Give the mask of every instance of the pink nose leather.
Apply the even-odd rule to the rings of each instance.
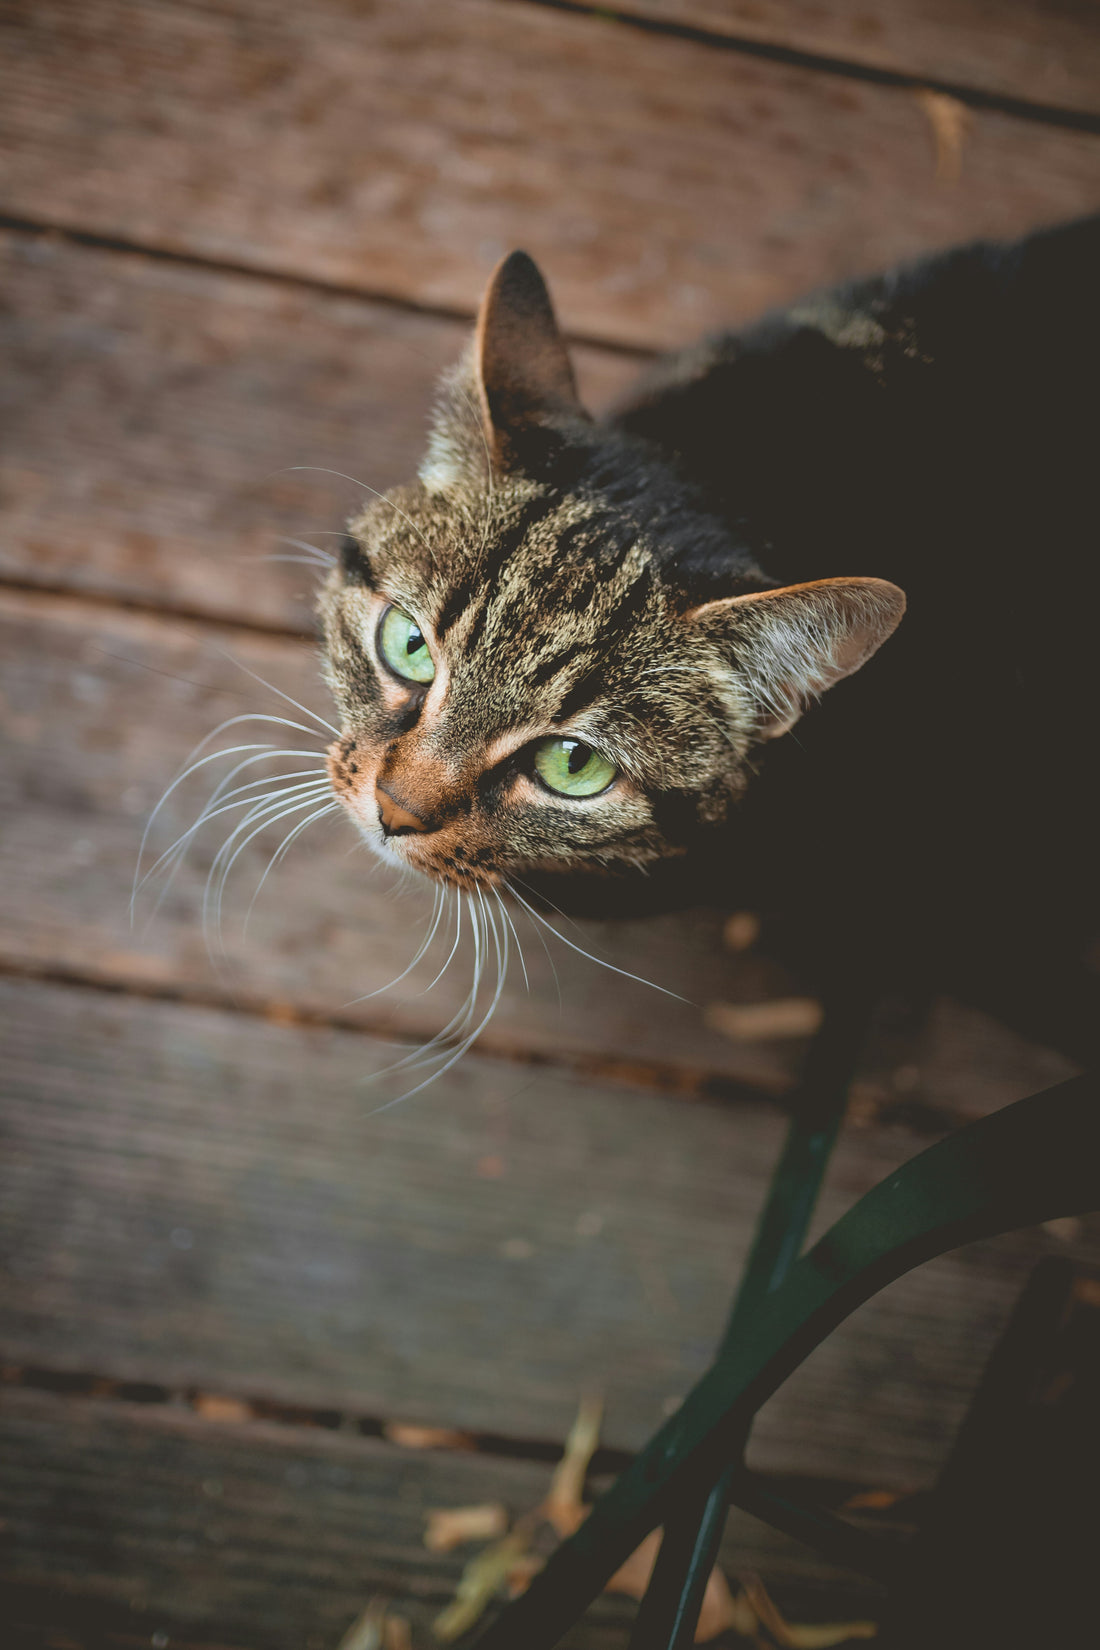
[[[388,835],[402,834],[410,832],[423,832],[429,829],[426,823],[418,816],[403,807],[387,792],[380,785],[376,785],[376,798],[383,831]]]

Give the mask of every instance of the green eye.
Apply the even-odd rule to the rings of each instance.
[[[431,683],[435,674],[435,664],[421,629],[410,616],[394,605],[386,609],[379,626],[378,639],[379,649],[386,664],[401,678],[421,684]]]
[[[617,769],[589,746],[577,740],[568,738],[545,739],[537,749],[534,761],[536,772],[550,790],[573,797],[588,797],[605,790],[617,776]]]

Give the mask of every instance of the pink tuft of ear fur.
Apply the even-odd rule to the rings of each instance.
[[[708,638],[729,649],[739,676],[743,678],[756,711],[755,735],[760,738],[776,738],[793,726],[810,702],[862,666],[890,636],[902,618],[906,604],[905,594],[894,584],[875,578],[832,578],[710,602],[686,615]]]
[[[486,436],[496,465],[505,471],[514,464],[516,438],[532,426],[588,418],[577,395],[571,360],[556,321],[546,284],[535,262],[523,251],[514,251],[499,264],[491,277],[479,312],[475,342],[476,372]]]

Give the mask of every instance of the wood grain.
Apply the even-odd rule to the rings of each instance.
[[[3,1317],[3,1361],[329,1408],[362,1416],[560,1441],[584,1391],[604,1393],[608,1444],[636,1448],[709,1363],[783,1126],[770,1106],[713,1107],[543,1072],[532,1077],[472,1056],[414,1101],[374,1116],[361,1078],[373,1051],[363,1035],[266,1023],[228,1012],[14,980],[3,982],[6,1157],[3,1245],[16,1286]],[[893,1286],[839,1329],[762,1412],[752,1451],[762,1467],[898,1487],[931,1482],[984,1361],[1034,1259],[1066,1239],[1025,1232],[946,1257]],[[852,1130],[843,1138],[819,1216],[827,1222],[917,1147],[905,1130]],[[1069,1249],[1086,1257],[1097,1254],[1099,1234],[1082,1226]]]
[[[0,455],[0,576],[52,587],[67,587],[244,623],[311,632],[311,577],[307,569],[269,556],[299,553],[288,538],[325,546],[371,488],[381,490],[412,477],[422,451],[437,374],[460,356],[468,329],[461,323],[370,302],[75,245],[59,239],[0,232],[0,347],[6,363],[1,395],[8,412]],[[583,346],[575,351],[582,389],[594,407],[607,402],[636,369],[628,358]]]
[[[67,1399],[9,1389],[0,1401],[0,1436],[5,1465],[0,1491],[5,1540],[0,1605],[19,1646],[55,1643],[61,1630],[67,1645],[131,1645],[165,1633],[173,1646],[223,1646],[238,1650],[332,1650],[371,1596],[384,1596],[412,1624],[416,1646],[431,1645],[430,1622],[448,1600],[471,1548],[446,1557],[425,1551],[421,1539],[428,1508],[502,1501],[514,1516],[536,1505],[547,1491],[550,1466],[453,1452],[403,1450],[382,1442],[264,1423],[211,1424],[182,1409]],[[733,1513],[721,1557],[728,1574],[761,1573],[781,1604],[798,1617],[834,1619],[875,1612],[879,1599],[871,1584],[830,1571],[815,1557],[742,1514]],[[606,1650],[625,1644],[633,1606],[608,1597],[564,1643],[573,1650]]]
[[[226,0],[215,8],[116,0],[25,0],[10,10],[0,62],[0,134],[6,212],[162,248],[470,313],[492,264],[513,245],[524,245],[547,266],[567,327],[588,337],[646,346],[688,340],[705,327],[743,320],[804,290],[974,235],[1009,235],[1090,209],[1100,200],[1100,139],[985,112],[973,118],[957,183],[937,179],[928,118],[914,95],[645,34],[610,22],[494,0],[387,0],[366,10],[348,0],[320,0],[305,11],[290,0]]]
[[[1,597],[5,929],[0,938],[1,1237],[11,1286],[0,1312],[0,1361],[214,1393],[204,1416],[176,1403],[141,1406],[0,1388],[5,1591],[0,1610],[23,1644],[329,1650],[373,1591],[396,1598],[422,1637],[460,1567],[420,1547],[422,1508],[501,1497],[516,1511],[539,1499],[548,1474],[532,1462],[409,1450],[355,1434],[357,1419],[475,1429],[543,1446],[563,1437],[581,1392],[604,1390],[612,1445],[639,1445],[708,1363],[782,1131],[777,1097],[795,1081],[801,1045],[735,1045],[707,1026],[706,1009],[798,990],[753,955],[723,952],[720,913],[584,930],[582,943],[692,999],[679,1004],[556,947],[558,983],[540,944],[527,941],[530,995],[514,972],[484,1047],[406,1105],[371,1115],[395,1091],[363,1078],[441,1026],[466,989],[469,958],[427,998],[425,969],[396,993],[348,1004],[397,976],[424,930],[424,902],[381,886],[341,825],[318,827],[266,888],[246,938],[240,919],[277,838],[244,854],[228,910],[226,964],[215,969],[201,939],[200,891],[218,839],[202,842],[149,928],[125,914],[143,818],[188,750],[224,716],[289,709],[222,652],[319,710],[304,570],[254,558],[339,527],[360,486],[291,465],[323,465],[382,489],[414,468],[436,373],[458,353],[488,268],[514,243],[542,259],[572,334],[646,350],[755,313],[804,289],[977,233],[1013,234],[1097,204],[1100,140],[990,113],[972,119],[956,184],[937,179],[927,115],[912,95],[504,0],[322,0],[304,9],[284,0],[15,0],[0,21],[0,211],[26,224],[3,234],[0,576],[40,590]],[[1100,1232],[1088,1223],[972,1247],[898,1283],[842,1328],[764,1410],[752,1444],[759,1466],[898,1488],[929,1483],[1033,1258],[1054,1248],[1097,1260]],[[639,0],[635,10],[1075,108],[1095,107],[1095,26],[1081,7],[1039,8],[893,0],[871,19],[837,8]],[[1068,1067],[944,1002],[922,1030],[878,1028],[818,1219],[819,1228],[944,1125],[1055,1081]],[[796,1613],[861,1614],[863,1593],[742,1518],[727,1537],[727,1567],[759,1570]],[[253,1398],[341,1412],[341,1433],[233,1419]],[[597,405],[632,371],[629,353],[580,346],[581,385]],[[610,1604],[567,1641],[579,1650],[623,1644],[628,1609]],[[153,851],[191,823],[200,787],[170,799]]]
[[[628,13],[703,28],[721,34],[928,79],[947,82],[1067,110],[1100,111],[1100,18],[1093,0],[1075,0],[1052,6],[1041,0],[878,0],[873,4],[857,4],[850,0],[628,0],[622,9]]]

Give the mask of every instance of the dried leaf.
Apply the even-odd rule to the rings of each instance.
[[[606,1584],[605,1591],[624,1594],[637,1599],[644,1597],[657,1557],[663,1532],[658,1529],[651,1532]]]
[[[927,88],[920,88],[915,95],[930,123],[935,149],[935,177],[945,183],[956,183],[961,175],[962,154],[972,121],[970,110],[959,100],[947,94]]]
[[[252,1418],[252,1407],[242,1400],[226,1395],[200,1392],[195,1395],[192,1401],[192,1406],[197,1413],[207,1420],[220,1423],[230,1423],[246,1421]]]
[[[395,1615],[391,1616],[387,1615],[383,1624],[383,1650],[413,1650],[411,1631],[409,1623],[404,1617]]]
[[[756,1616],[746,1609],[742,1600],[734,1597],[723,1573],[716,1567],[711,1573],[705,1591],[694,1641],[703,1644],[730,1628],[742,1633],[750,1632],[756,1627]],[[640,1600],[646,1592],[656,1561],[663,1533],[659,1529],[650,1533],[632,1555],[607,1583],[605,1591],[624,1594]]]
[[[276,1000],[268,1003],[265,1009],[265,1016],[269,1022],[282,1026],[292,1026],[301,1022],[302,1016],[297,1006],[289,1002]]]
[[[705,1006],[704,1019],[707,1026],[737,1041],[796,1038],[814,1034],[822,1024],[823,1012],[820,1002],[811,998],[778,998],[753,1004],[733,1004],[713,1002]]]
[[[545,1560],[537,1554],[529,1553],[521,1556],[509,1572],[506,1581],[507,1589],[510,1597],[516,1597],[526,1591],[532,1580],[545,1566]]]
[[[573,1534],[591,1510],[582,1500],[585,1478],[599,1439],[603,1403],[591,1397],[582,1401],[545,1500],[508,1533],[474,1556],[464,1569],[452,1604],[435,1620],[433,1633],[440,1642],[449,1643],[471,1630],[498,1593],[521,1594],[545,1562],[529,1548],[539,1525],[545,1520],[563,1540]],[[878,1626],[869,1622],[815,1625],[787,1624],[758,1579],[748,1580],[739,1594],[733,1594],[723,1573],[716,1566],[708,1579],[694,1641],[703,1645],[729,1629],[747,1638],[755,1638],[763,1626],[775,1644],[794,1650],[827,1650],[848,1640],[874,1638]],[[462,1541],[498,1533],[507,1517],[502,1506],[484,1505],[431,1511],[424,1543],[433,1550],[445,1552]],[[653,1531],[609,1581],[605,1590],[642,1599],[651,1578],[663,1534]],[[404,1643],[380,1641],[379,1650],[410,1650]],[[344,1644],[340,1650],[375,1650],[374,1643]],[[869,1498],[888,1492],[867,1492]]]
[[[390,1422],[383,1427],[383,1435],[386,1439],[405,1448],[418,1449],[473,1449],[473,1442],[468,1434],[454,1430],[410,1423]]]
[[[755,912],[739,911],[728,916],[723,929],[723,940],[728,949],[739,952],[751,949],[759,937],[761,925],[759,916]]]
[[[878,1489],[856,1493],[844,1501],[842,1510],[885,1510],[893,1506],[909,1492]]]
[[[712,1571],[705,1590],[695,1635],[695,1642],[701,1644],[706,1643],[728,1629],[741,1630],[738,1624],[744,1617],[744,1601],[733,1595],[723,1572],[716,1566]]]
[[[363,1612],[355,1621],[340,1642],[338,1650],[387,1650],[383,1636],[386,1614],[385,1602],[376,1598],[370,1601]]]
[[[492,1541],[504,1535],[508,1527],[508,1516],[505,1507],[497,1502],[453,1508],[431,1509],[426,1513],[427,1525],[424,1537],[424,1546],[434,1552],[448,1552],[468,1541]]]
[[[875,1638],[878,1633],[878,1624],[869,1621],[857,1620],[844,1623],[816,1624],[788,1624],[787,1630],[788,1634],[787,1644],[794,1650],[827,1650],[854,1640],[867,1640]]]
[[[1094,1307],[1100,1306],[1100,1280],[1085,1276],[1080,1276],[1073,1282],[1073,1296],[1076,1301],[1087,1306]]]
[[[528,1548],[535,1528],[535,1521],[529,1518],[520,1522],[510,1534],[477,1554],[467,1565],[458,1583],[454,1601],[433,1623],[433,1631],[440,1642],[447,1643],[459,1638],[476,1623],[499,1591],[506,1586],[510,1575]]]
[[[562,1459],[555,1470],[549,1492],[540,1509],[542,1515],[562,1538],[572,1535],[587,1515],[588,1509],[582,1499],[585,1480],[589,1465],[599,1442],[599,1432],[603,1410],[602,1400],[592,1396],[582,1399],[576,1419],[567,1438]]]
[[[821,1624],[793,1624],[786,1621],[758,1577],[748,1577],[743,1581],[744,1595],[755,1614],[758,1622],[784,1650],[830,1650],[853,1639],[872,1639],[878,1634],[878,1624],[867,1621]]]

